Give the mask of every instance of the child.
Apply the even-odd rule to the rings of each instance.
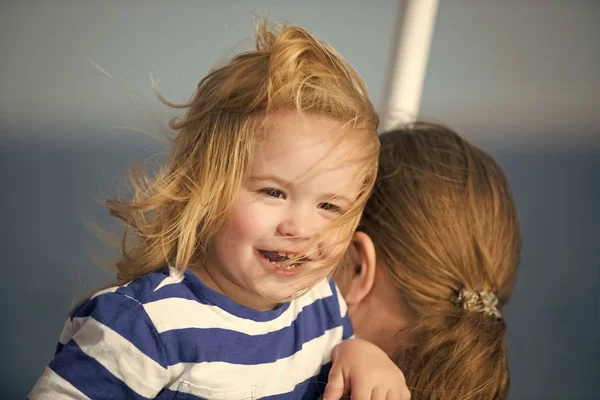
[[[110,213],[125,222],[135,235],[131,244],[125,232],[116,286],[97,293],[74,309],[62,332],[54,359],[31,393],[30,398],[127,398],[194,399],[317,398],[323,391],[334,347],[352,335],[345,305],[332,281],[325,279],[341,259],[375,180],[379,145],[376,129],[378,121],[360,76],[330,48],[297,27],[282,28],[276,35],[262,22],[257,31],[257,50],[235,56],[232,61],[212,71],[200,82],[183,120],[171,122],[177,133],[169,163],[152,181],[142,177],[136,181],[133,201],[108,200]],[[341,391],[389,393],[394,398],[402,398],[403,376],[383,352],[373,354],[367,343],[368,359],[360,359],[360,341],[335,351],[349,384],[329,392],[339,397]]]

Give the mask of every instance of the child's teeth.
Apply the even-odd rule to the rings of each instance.
[[[280,257],[284,257],[284,259],[280,261],[270,261],[271,264],[275,265],[280,268],[286,270],[290,270],[294,269],[300,265],[301,263],[296,262],[296,263],[289,265],[284,265],[286,261],[295,257],[297,255],[278,251],[272,253],[279,255]]]

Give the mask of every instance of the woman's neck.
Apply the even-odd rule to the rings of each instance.
[[[350,315],[356,336],[369,341],[378,346],[391,357],[399,348],[409,345],[411,341],[410,334],[407,328],[416,317],[415,313],[398,291],[387,279],[383,279],[379,276],[369,294],[364,298],[359,307],[353,307]]]
[[[408,323],[406,320],[400,317],[395,313],[386,312],[388,308],[384,309],[379,308],[379,311],[367,312],[357,321],[353,320],[353,324],[356,337],[366,340],[378,346],[390,357],[400,348],[409,344],[408,334],[406,330]]]

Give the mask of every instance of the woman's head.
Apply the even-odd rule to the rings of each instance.
[[[521,239],[516,209],[504,174],[492,157],[443,126],[417,122],[414,126],[382,134],[379,173],[374,191],[365,209],[359,228],[360,253],[365,255],[365,247],[371,246],[380,279],[379,286],[391,291],[402,318],[396,326],[396,348],[387,348],[405,373],[414,398],[438,399],[489,398],[505,398],[508,388],[508,376],[505,341],[505,323],[497,318],[494,296],[498,299],[498,311],[506,304],[513,288],[521,247]],[[359,280],[364,271],[360,268],[352,274]],[[372,281],[377,281],[376,274],[372,273]]]
[[[348,242],[375,179],[379,144],[376,134],[378,119],[367,97],[366,87],[358,74],[332,49],[298,27],[283,27],[272,30],[265,21],[257,27],[256,50],[240,54],[210,72],[198,85],[196,92],[186,105],[167,104],[187,110],[183,119],[173,121],[171,125],[177,132],[169,162],[156,178],[145,182],[138,179],[133,202],[113,201],[108,203],[111,213],[122,219],[132,228],[137,238],[131,246],[125,245],[122,259],[118,264],[121,280],[128,280],[145,274],[168,264],[180,269],[192,264],[202,264],[215,255],[215,239],[224,235],[229,218],[234,214],[240,191],[252,177],[252,171],[276,141],[284,140],[283,136],[296,134],[309,135],[314,142],[328,146],[322,157],[303,170],[302,176],[283,176],[279,178],[297,183],[317,173],[322,164],[338,167],[351,165],[352,182],[360,182],[343,214],[330,221],[345,232],[343,241]],[[302,254],[283,264],[288,268],[303,258]],[[332,199],[321,199],[319,203],[332,203]],[[325,125],[314,124],[318,120],[325,120]],[[234,246],[230,237],[222,239]],[[336,260],[333,256],[327,263],[332,265]],[[310,132],[301,130],[312,125]],[[303,127],[291,132],[300,123]]]

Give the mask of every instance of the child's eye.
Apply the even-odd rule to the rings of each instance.
[[[287,198],[286,193],[278,189],[272,188],[264,188],[259,190],[259,193],[263,193],[271,197],[285,199]]]
[[[327,203],[325,202],[326,203],[321,203],[319,204],[319,208],[323,209],[323,210],[335,213],[341,214],[343,210],[342,209],[342,208],[338,206],[331,203]]]

